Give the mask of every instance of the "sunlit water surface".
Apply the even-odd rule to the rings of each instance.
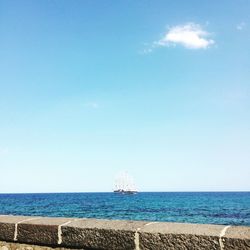
[[[246,225],[250,226],[250,192],[154,192],[144,192],[134,195],[125,195],[113,193],[60,193],[38,194],[0,194],[0,214],[17,215],[26,215],[66,217],[118,219],[159,221],[180,222],[240,225]]]

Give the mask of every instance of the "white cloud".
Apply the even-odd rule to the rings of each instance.
[[[236,27],[236,29],[241,31],[242,30],[245,28],[246,24],[245,22],[243,22],[239,23]]]
[[[99,108],[99,104],[96,102],[87,102],[89,103],[85,103],[85,107],[87,107],[95,109]]]
[[[208,48],[212,45],[215,44],[215,41],[209,38],[211,34],[204,30],[199,24],[191,23],[187,23],[187,24],[175,26],[171,27],[161,39],[148,46],[148,44],[144,44],[145,48],[141,51],[138,53],[143,54],[148,54],[152,52],[155,48],[160,47],[168,47],[172,46],[181,45],[189,49],[204,49]]]
[[[205,49],[214,44],[215,40],[209,39],[210,34],[206,31],[202,29],[202,28],[199,24],[191,23],[187,23],[187,24],[175,26],[170,28],[168,32],[165,34],[163,38],[153,44],[160,46],[166,46],[175,45],[179,44],[189,49]]]
[[[216,42],[210,38],[211,34],[203,29],[200,24],[192,23],[185,23],[187,24],[174,26],[169,28],[168,30],[160,40],[154,42],[150,45],[148,44],[144,44],[145,48],[141,51],[138,53],[143,54],[149,54],[155,49],[159,47],[167,47],[179,45],[183,46],[188,49],[204,49],[208,48]]]

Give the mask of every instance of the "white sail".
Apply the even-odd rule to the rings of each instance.
[[[115,182],[114,192],[121,193],[136,193],[138,192],[135,186],[135,184],[132,177],[127,174],[129,173],[125,172],[122,172],[116,177]]]

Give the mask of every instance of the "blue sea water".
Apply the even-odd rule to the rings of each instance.
[[[92,218],[119,219],[159,221],[178,222],[201,223],[233,225],[245,225],[250,226],[250,192],[153,192],[144,192],[134,195],[125,195],[113,193],[59,193],[37,194],[0,194],[0,214],[13,215],[27,215],[65,217]]]

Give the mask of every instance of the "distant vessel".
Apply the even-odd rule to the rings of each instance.
[[[115,181],[115,184],[114,193],[129,194],[136,194],[138,192],[136,188],[132,177],[128,175],[129,174],[125,172],[118,175]]]

